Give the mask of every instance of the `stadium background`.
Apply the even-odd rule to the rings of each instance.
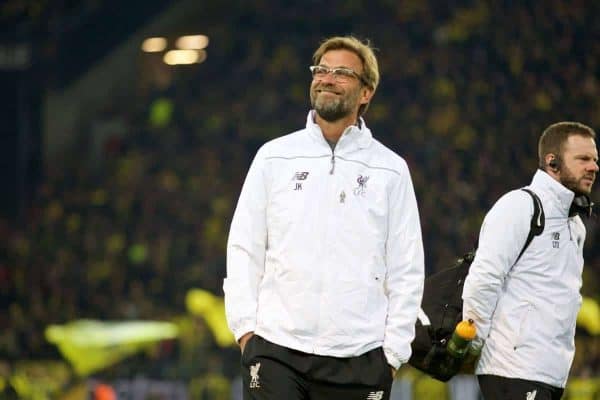
[[[378,50],[382,82],[365,118],[378,139],[405,157],[411,169],[420,207],[428,274],[446,266],[474,243],[484,213],[504,191],[527,184],[536,168],[536,142],[542,128],[557,120],[577,120],[600,129],[600,2],[551,0],[545,2],[380,0],[316,1],[235,0],[209,1],[6,0],[0,3],[0,158],[3,187],[0,202],[0,398],[93,398],[111,398],[107,384],[123,398],[163,398],[230,399],[235,391],[238,353],[223,332],[221,300],[226,237],[235,202],[252,156],[263,142],[301,127],[308,109],[311,54],[318,42],[333,34],[350,34],[370,39]],[[577,353],[566,398],[600,399],[600,319],[591,302],[587,321],[583,317],[577,331]],[[471,381],[437,384],[404,367],[397,381],[395,399],[469,399],[456,391]],[[600,232],[597,219],[588,223],[583,294],[592,301],[600,301]],[[200,60],[190,65],[168,65],[163,58],[182,35],[207,35],[208,46],[196,53]],[[140,47],[150,37],[165,37],[167,49],[146,53]],[[167,325],[125,325],[136,321],[158,321]],[[598,183],[593,198],[600,199]]]

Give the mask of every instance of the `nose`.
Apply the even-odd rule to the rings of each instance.
[[[335,77],[334,77],[333,73],[329,72],[319,77],[318,80],[320,82],[331,83],[335,83],[336,81]]]

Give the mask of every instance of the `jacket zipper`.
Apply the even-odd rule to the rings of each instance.
[[[332,151],[331,162],[331,168],[329,173],[332,175],[334,174],[335,164],[335,158],[334,151]]]

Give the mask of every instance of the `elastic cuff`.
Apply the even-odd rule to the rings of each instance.
[[[396,369],[396,370],[399,369],[402,364],[406,362],[406,360],[404,360],[404,361],[399,358],[392,352],[388,350],[384,349],[384,354],[387,360],[388,364]]]
[[[475,351],[481,351],[482,347],[483,347],[484,341],[481,339],[477,337],[476,338],[472,340],[470,348]]]
[[[255,331],[256,326],[255,322],[250,321],[246,321],[239,324],[236,328],[234,332],[233,331],[236,342],[240,343],[239,342],[240,338],[246,333]]]

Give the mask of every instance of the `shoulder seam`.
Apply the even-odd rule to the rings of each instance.
[[[357,163],[367,167],[366,168],[383,170],[394,173],[400,176],[402,175],[400,171],[390,168],[385,167],[373,166],[361,161],[357,160],[349,159],[339,156],[335,156],[335,157],[345,161],[350,162]]]
[[[361,161],[357,160],[349,159],[336,155],[335,158],[348,162],[356,163],[364,166],[371,169],[381,170],[390,172],[400,176],[402,175],[400,171],[390,168],[377,166],[373,166]],[[265,160],[278,159],[285,160],[306,159],[310,159],[327,158],[332,157],[329,155],[320,155],[316,156],[292,156],[288,157],[282,156],[268,156],[264,158]]]
[[[297,159],[310,159],[321,158],[330,157],[330,155],[321,155],[317,156],[294,156],[290,157],[280,156],[269,156],[265,157],[265,160],[274,159],[292,160]]]

